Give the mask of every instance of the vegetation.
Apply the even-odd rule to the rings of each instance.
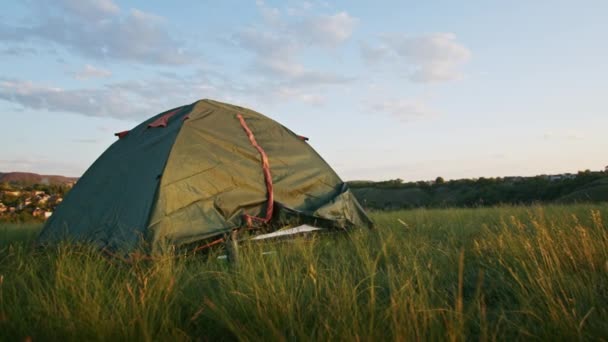
[[[0,222],[17,223],[21,223],[44,222],[45,218],[44,213],[48,211],[52,213],[63,198],[71,188],[72,184],[24,184],[4,182],[0,184]]]
[[[495,340],[571,340],[600,339],[608,335],[608,259],[607,204],[592,205],[509,207],[466,209],[418,210],[372,213],[378,229],[357,231],[347,235],[332,235],[281,243],[251,244],[242,247],[240,264],[233,268],[217,256],[224,252],[218,249],[205,256],[173,255],[151,260],[133,258],[130,263],[106,256],[89,247],[64,245],[38,250],[31,245],[37,226],[0,226],[0,339],[89,340],[319,340]]]
[[[351,188],[361,203],[367,208],[380,209],[400,209],[424,207],[430,208],[494,206],[501,204],[510,204],[514,205],[540,203],[572,203],[608,201],[608,172],[594,172],[587,170],[574,174],[556,175],[550,176],[490,178],[466,179],[445,181],[441,176],[432,182],[404,182],[400,179],[379,182],[359,181],[348,182]]]

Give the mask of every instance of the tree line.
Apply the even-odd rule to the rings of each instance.
[[[366,181],[353,181],[348,184],[363,205],[369,208],[380,209],[387,209],[421,207],[459,207],[492,206],[502,204],[528,204],[540,202],[579,201],[591,202],[595,201],[608,200],[608,172],[604,171],[594,172],[586,169],[575,174],[553,175],[543,175],[531,177],[506,177],[448,180],[438,177],[433,181],[405,182],[401,179],[396,179],[378,182]]]

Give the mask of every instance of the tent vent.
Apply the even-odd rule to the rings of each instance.
[[[126,136],[129,132],[129,130],[125,130],[127,131],[123,131],[115,133],[113,134],[116,136],[120,139]]]
[[[169,119],[180,111],[182,107],[180,107],[163,115],[159,118],[148,125],[148,128],[161,127],[167,127],[168,121]]]

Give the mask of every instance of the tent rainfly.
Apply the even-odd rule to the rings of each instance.
[[[217,238],[237,228],[256,227],[271,232],[287,224],[308,224],[319,227],[339,229],[350,229],[357,226],[371,227],[372,223],[344,182],[301,136],[263,115],[252,110],[211,100],[201,100],[156,115],[129,131],[117,133],[118,139],[88,169],[47,222],[39,238],[41,244],[54,243],[65,240],[90,243],[109,250],[129,252],[144,245],[151,253],[161,252],[165,247],[201,243]]]

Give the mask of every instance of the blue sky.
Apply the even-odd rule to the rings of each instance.
[[[608,2],[604,1],[253,1],[184,1],[176,2],[92,0],[5,1],[0,16],[0,117],[1,123],[0,171],[27,171],[78,176],[116,139],[112,133],[128,129],[156,113],[206,97],[258,110],[304,136],[344,179],[387,179],[424,180],[442,176],[447,179],[571,172],[586,169],[599,170],[608,164],[608,102],[607,98],[608,61]]]

